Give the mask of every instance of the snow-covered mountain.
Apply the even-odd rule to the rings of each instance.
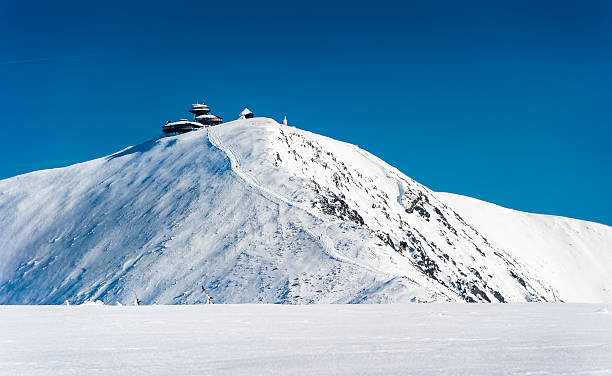
[[[63,168],[35,172],[0,181],[0,303],[22,304],[102,301],[108,304],[131,304],[137,297],[144,303],[176,304],[207,301],[202,286],[219,303],[288,303],[476,301],[483,302],[538,301],[612,302],[612,227],[570,219],[517,212],[461,196],[433,192],[367,152],[355,146],[261,118],[240,120],[190,133],[153,140],[100,159]]]

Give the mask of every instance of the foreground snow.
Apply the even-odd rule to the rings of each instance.
[[[453,375],[603,375],[612,373],[612,317],[607,306],[599,305],[550,304],[527,304],[484,305],[466,304],[382,305],[320,305],[298,306],[264,305],[122,306],[0,306],[0,375],[109,375],[118,374],[141,375],[260,375],[271,374],[294,375],[395,375],[418,374]]]

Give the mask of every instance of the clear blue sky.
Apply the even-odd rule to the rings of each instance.
[[[158,135],[164,121],[184,117],[191,102],[204,99],[217,114],[232,120],[246,105],[258,115],[281,119],[286,113],[291,125],[357,144],[433,189],[464,194],[525,211],[562,215],[612,224],[612,3],[608,1],[435,1],[387,2],[281,1],[277,2],[179,1],[116,2],[0,0],[0,105],[3,133],[0,157],[0,179],[43,168],[58,167],[106,155]]]

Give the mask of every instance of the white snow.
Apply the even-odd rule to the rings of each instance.
[[[608,226],[596,223],[557,216],[532,214],[505,208],[476,199],[449,193],[436,193],[438,197],[449,205],[465,219],[477,228],[491,242],[499,247],[512,251],[512,255],[518,258],[535,271],[542,278],[554,285],[564,300],[576,302],[612,302],[612,232]]]
[[[305,375],[608,375],[612,373],[612,317],[604,305],[534,304],[316,305],[301,306],[261,305],[120,306],[0,306],[0,375]]]
[[[464,213],[462,205],[430,190],[359,147],[261,118],[239,120],[181,135],[152,140],[99,159],[64,168],[35,172],[0,181],[0,304],[75,304],[98,300],[108,305],[131,304],[138,298],[145,304],[206,303],[203,285],[216,303],[361,303],[439,301],[538,301],[611,302],[612,228],[580,221],[560,221],[560,226],[532,226],[529,237],[521,237],[525,227],[513,226],[517,218],[493,211],[491,221],[515,240],[507,243],[476,216]]]

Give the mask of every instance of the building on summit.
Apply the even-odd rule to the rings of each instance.
[[[208,105],[203,103],[199,104],[192,104],[192,108],[188,111],[194,115],[194,120],[190,121],[186,119],[180,119],[179,121],[173,122],[168,121],[165,125],[162,126],[162,132],[167,133],[185,133],[205,127],[215,126],[222,123],[222,118],[215,115],[211,114]]]
[[[239,115],[239,119],[249,119],[254,117],[254,114],[247,108],[245,108]]]
[[[210,113],[210,109],[207,105],[202,103],[203,104],[193,104],[191,110],[188,111],[194,114],[194,120],[204,126],[214,126],[222,123],[222,118],[217,116]]]

